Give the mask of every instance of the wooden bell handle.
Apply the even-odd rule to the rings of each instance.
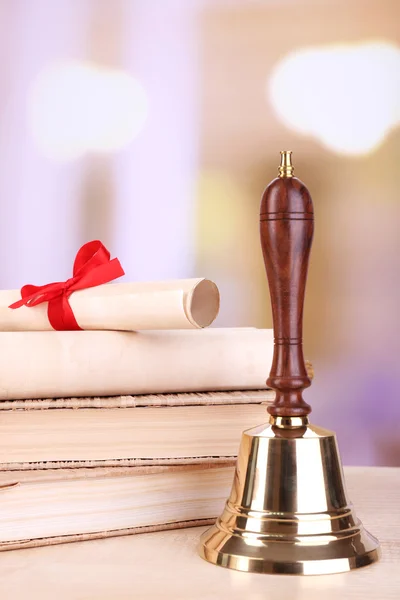
[[[275,417],[304,417],[311,412],[311,408],[302,397],[303,390],[311,385],[311,381],[307,374],[302,347],[302,332],[303,310],[306,280],[314,227],[314,220],[312,200],[306,187],[300,180],[294,177],[290,151],[281,152],[281,164],[278,177],[269,184],[262,196],[260,215],[260,229],[263,254],[269,285],[272,306],[274,333],[274,351],[272,367],[266,384],[276,392],[275,403],[268,408],[268,412]]]

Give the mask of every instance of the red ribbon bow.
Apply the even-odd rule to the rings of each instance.
[[[124,271],[117,257],[110,261],[110,253],[100,241],[94,240],[83,245],[78,252],[75,259],[73,269],[73,277],[64,282],[56,282],[40,286],[26,285],[21,288],[21,299],[8,307],[14,309],[24,306],[33,307],[44,302],[48,302],[48,316],[51,326],[56,330],[80,330],[68,300],[70,295],[75,291],[88,288],[107,283],[124,275]]]

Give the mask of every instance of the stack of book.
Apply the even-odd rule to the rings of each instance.
[[[43,326],[31,325],[31,317],[47,322],[35,309],[21,308],[21,323],[12,314],[13,324],[4,308],[10,300],[10,292],[3,301],[0,294],[0,414],[0,550],[10,549],[211,523],[220,512],[230,490],[242,430],[267,421],[266,404],[275,397],[265,384],[272,360],[273,331],[250,328],[176,329],[137,331],[28,331]],[[117,302],[110,317],[113,324],[121,319]],[[136,321],[145,313],[136,302]],[[120,286],[106,286],[108,298]],[[198,319],[204,318],[204,311],[192,306]],[[86,314],[93,321],[94,309]],[[174,317],[165,321],[174,324]]]
[[[264,382],[272,350],[272,331],[252,329],[212,329],[199,331],[142,332],[138,333],[98,332],[97,338],[104,354],[100,371],[91,364],[90,356],[75,363],[77,369],[86,371],[85,387],[97,388],[97,378],[119,390],[123,381],[114,359],[118,356],[114,347],[121,342],[132,357],[141,358],[141,367],[132,360],[132,370],[148,373],[148,394],[83,397],[69,357],[63,355],[63,345],[54,345],[55,340],[69,338],[71,345],[88,343],[94,332],[25,333],[24,352],[31,343],[30,374],[31,395],[43,396],[42,391],[48,391],[48,379],[41,379],[40,366],[46,362],[58,387],[51,399],[17,399],[25,390],[23,378],[15,382],[13,399],[2,398],[0,402],[0,549],[15,548],[209,523],[218,515],[230,490],[241,431],[267,420],[266,404],[273,399],[273,393],[265,388]],[[188,392],[153,393],[159,386],[158,369],[164,369],[163,388],[168,390],[177,386],[177,370],[181,388],[186,385]],[[76,393],[67,397],[56,398],[71,387],[71,380],[76,382]],[[60,364],[68,362],[70,381],[61,377]],[[1,333],[0,344],[5,348],[8,339],[17,333]],[[159,349],[155,354],[138,351],[149,345]],[[4,381],[10,378],[5,369],[0,375]],[[164,341],[167,350],[160,356],[160,347]],[[132,378],[131,390],[136,393],[137,387]],[[51,355],[46,356],[48,342],[51,346]],[[131,379],[129,371],[124,378]]]

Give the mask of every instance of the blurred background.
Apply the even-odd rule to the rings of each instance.
[[[295,172],[307,185],[314,199],[316,226],[305,309],[305,350],[315,367],[315,380],[305,399],[313,404],[313,421],[337,431],[344,464],[400,465],[399,342],[400,285],[399,280],[400,227],[399,178],[400,138],[400,3],[392,0],[0,0],[0,287],[17,289],[26,283],[40,284],[69,278],[76,251],[86,241],[99,237],[124,266],[127,281],[203,276],[216,280],[223,300],[216,326],[273,326],[259,241],[258,206],[264,186],[277,175],[280,149],[292,149]]]

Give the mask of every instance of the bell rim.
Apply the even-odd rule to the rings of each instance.
[[[370,565],[378,561],[382,555],[378,540],[372,535],[360,524],[361,528],[358,532],[344,540],[339,538],[330,542],[330,548],[332,556],[328,558],[310,559],[305,558],[304,552],[305,548],[309,554],[311,549],[318,553],[321,549],[321,545],[316,544],[313,546],[308,543],[304,545],[300,542],[294,543],[290,540],[271,540],[261,545],[261,552],[258,543],[254,547],[260,556],[256,557],[248,555],[252,545],[244,537],[226,533],[222,541],[218,540],[218,548],[214,548],[215,534],[222,531],[215,525],[201,535],[199,550],[200,557],[211,564],[243,572],[265,574],[298,575],[324,575],[347,572]],[[273,558],[273,555],[289,549],[290,545],[291,555],[297,552],[298,560]],[[223,550],[234,537],[235,553]],[[356,546],[367,547],[364,552],[356,552]],[[347,556],[343,556],[343,547],[347,550]],[[334,542],[338,542],[337,547]]]

